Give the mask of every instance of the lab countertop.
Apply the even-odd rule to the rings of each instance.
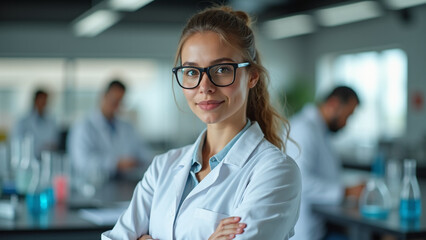
[[[46,240],[53,239],[99,239],[101,233],[113,227],[115,221],[97,222],[86,217],[81,211],[89,212],[93,210],[112,209],[125,209],[124,205],[130,201],[132,194],[137,182],[122,181],[108,182],[98,191],[94,197],[86,198],[73,193],[66,203],[58,203],[47,212],[43,214],[35,215],[30,214],[27,209],[24,198],[20,198],[18,205],[16,218],[12,219],[4,219],[0,218],[0,235],[1,239],[31,239],[42,239]]]

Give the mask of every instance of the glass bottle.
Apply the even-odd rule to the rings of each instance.
[[[51,166],[51,156],[49,152],[43,152],[42,157],[41,164],[37,161],[31,162],[32,174],[31,183],[29,184],[28,191],[26,197],[26,202],[28,210],[32,215],[38,215],[42,214],[47,213],[49,209],[53,206],[54,202],[54,195],[52,187]]]
[[[53,182],[52,161],[52,153],[48,151],[43,151],[41,154],[41,167],[40,186],[41,190],[46,194],[48,202],[48,206],[50,207],[54,205],[55,203],[55,197],[53,187]]]
[[[404,162],[404,174],[401,193],[400,198],[400,207],[399,211],[401,219],[416,219],[420,217],[421,213],[421,195],[419,185],[416,176],[416,161],[413,159],[406,159]]]
[[[32,135],[26,135],[23,140],[22,145],[21,152],[21,156],[17,169],[16,176],[16,189],[19,194],[26,194],[28,190],[28,187],[32,177],[32,163],[33,161],[37,161],[34,156],[34,139]]]
[[[361,195],[359,204],[360,208],[360,212],[364,217],[375,218],[387,218],[389,212],[392,204],[391,200],[391,196],[388,188],[385,183],[384,176],[385,163],[383,154],[379,153],[376,157],[372,167],[372,176],[368,181]]]

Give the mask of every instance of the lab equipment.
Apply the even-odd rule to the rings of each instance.
[[[418,182],[416,176],[416,161],[413,159],[406,159],[404,162],[404,174],[401,193],[400,198],[400,206],[399,211],[401,219],[416,219],[420,217],[421,213],[421,194]]]
[[[389,190],[385,183],[384,178],[385,161],[383,153],[379,153],[376,157],[373,163],[372,170],[372,176],[368,181],[361,195],[359,204],[361,213],[364,217],[373,218],[387,218],[390,209],[392,204],[391,197]]]
[[[26,194],[28,191],[28,187],[30,183],[32,176],[33,169],[32,168],[32,163],[37,161],[34,155],[34,139],[32,135],[26,135],[22,142],[21,157],[17,168],[16,177],[16,189],[19,194]]]
[[[36,215],[42,214],[47,212],[55,203],[54,199],[54,195],[52,186],[51,161],[51,152],[42,152],[41,164],[37,161],[31,162],[32,176],[31,181],[29,185],[28,190],[26,197],[26,201],[28,210],[31,214]]]

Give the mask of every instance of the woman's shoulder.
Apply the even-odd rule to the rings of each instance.
[[[297,169],[298,171],[298,166],[296,162],[289,156],[286,154],[280,149],[265,139],[263,139],[260,143],[256,149],[253,154],[253,158],[259,159],[257,161],[257,162],[262,165],[278,166],[282,166],[286,168]]]

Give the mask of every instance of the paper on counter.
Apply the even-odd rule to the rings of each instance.
[[[80,209],[79,212],[80,217],[84,219],[94,223],[98,225],[114,225],[117,221],[126,208],[124,207],[117,207],[115,208],[110,208],[88,209]]]

